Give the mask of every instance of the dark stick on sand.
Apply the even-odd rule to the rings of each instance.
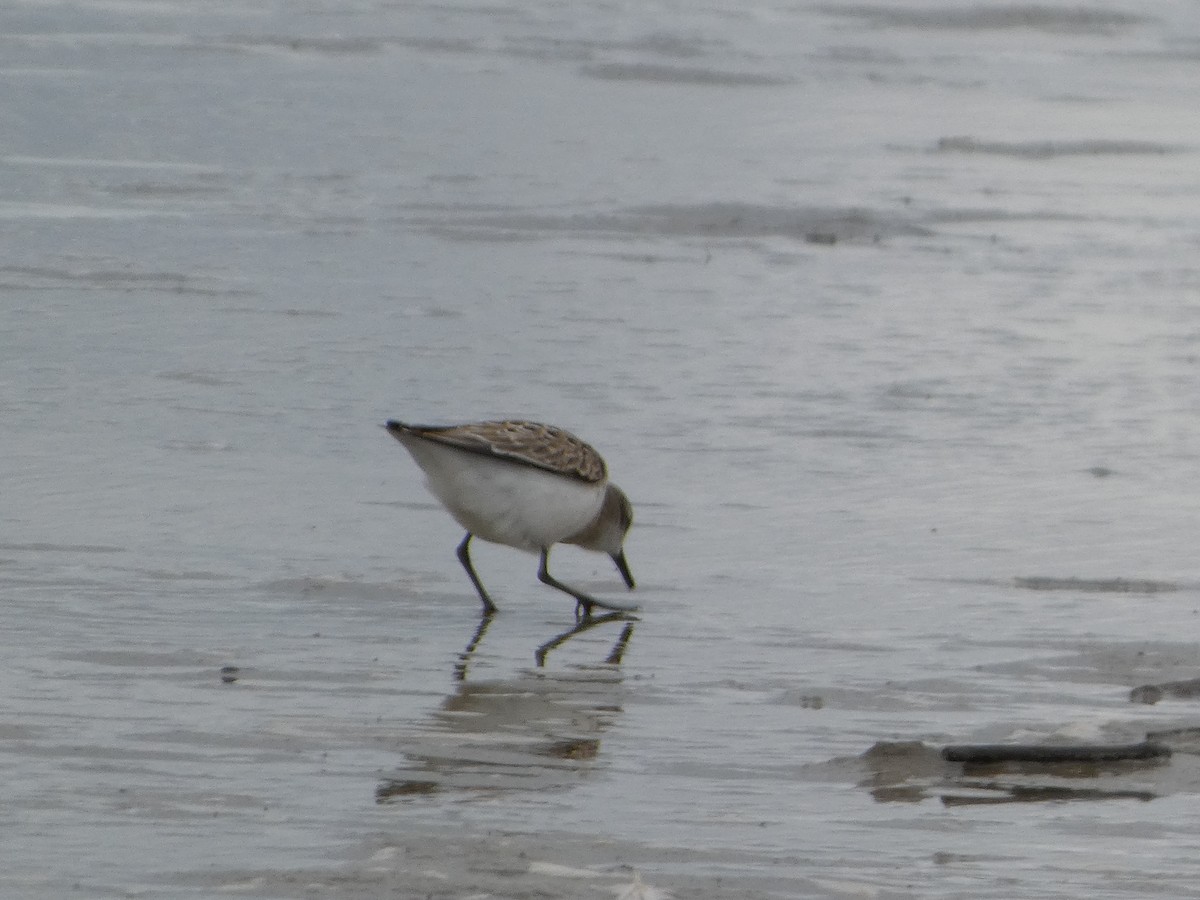
[[[1073,744],[1069,745],[1009,744],[948,745],[942,749],[942,755],[947,761],[980,764],[1011,762],[1042,763],[1096,763],[1126,761],[1137,761],[1170,757],[1171,749],[1164,744],[1148,741],[1134,744]]]

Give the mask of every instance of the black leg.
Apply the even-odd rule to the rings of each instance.
[[[469,550],[469,544],[473,534],[468,532],[458,547],[456,553],[459,560],[465,569],[475,588],[483,604],[484,610],[484,615],[490,615],[499,609],[491,599],[474,569],[470,559]]]
[[[543,548],[541,552],[541,558],[538,576],[539,580],[546,584],[564,592],[576,599],[576,620],[585,620],[591,616],[593,608],[597,607],[615,612],[630,613],[639,611],[640,607],[635,604],[627,604],[598,600],[555,579],[548,571],[548,558],[549,548]]]
[[[576,610],[576,620],[589,618],[592,610],[597,603],[594,598],[563,583],[554,578],[548,571],[548,558],[549,548],[543,548],[541,551],[538,577],[541,582],[564,592],[576,599],[577,603]],[[582,616],[579,614],[582,608]]]

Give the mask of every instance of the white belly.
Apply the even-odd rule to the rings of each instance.
[[[590,483],[529,467],[418,440],[404,442],[425,473],[428,487],[463,527],[482,539],[534,552],[576,534],[593,521],[603,505],[605,482]]]

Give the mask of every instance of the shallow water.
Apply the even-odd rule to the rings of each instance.
[[[1197,699],[1179,684],[1196,678],[1200,573],[1195,564],[1200,335],[1196,161],[1200,14],[1192,5],[607,4],[163,3],[19,4],[0,13],[4,138],[0,146],[0,448],[7,463],[0,548],[4,698],[3,896],[634,896],[634,879],[678,897],[1134,897],[1191,895],[1196,880]],[[488,626],[452,552],[461,536],[380,424],[388,417],[448,421],[521,415],[565,425],[599,447],[638,511],[628,550],[644,612],[573,634],[572,602],[537,583],[535,558],[480,545],[475,562],[503,610]],[[940,759],[942,744],[1137,740],[1164,733],[1170,761],[1072,770],[970,772]],[[626,597],[608,560],[560,547],[556,574],[606,596]]]

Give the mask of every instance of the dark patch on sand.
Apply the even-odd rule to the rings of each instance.
[[[1161,143],[1136,140],[1112,140],[1098,139],[1067,141],[1037,141],[1011,142],[992,140],[982,140],[967,136],[941,137],[936,146],[936,152],[951,153],[989,154],[1023,159],[1040,160],[1068,156],[1137,155],[1164,155],[1178,150],[1174,147]]]
[[[1176,583],[1147,579],[1111,578],[1107,579],[1043,576],[1019,576],[1013,579],[1015,586],[1028,590],[1045,591],[1072,591],[1102,593],[1151,594],[1180,590]]]
[[[1064,34],[1085,34],[1108,33],[1147,22],[1148,18],[1137,14],[1080,5],[1074,7],[1033,4],[985,5],[930,7],[922,9],[906,9],[885,5],[859,4],[842,6],[826,5],[820,9],[827,14],[863,20],[877,27],[900,27],[904,28],[972,31],[979,30],[1021,29]]]

